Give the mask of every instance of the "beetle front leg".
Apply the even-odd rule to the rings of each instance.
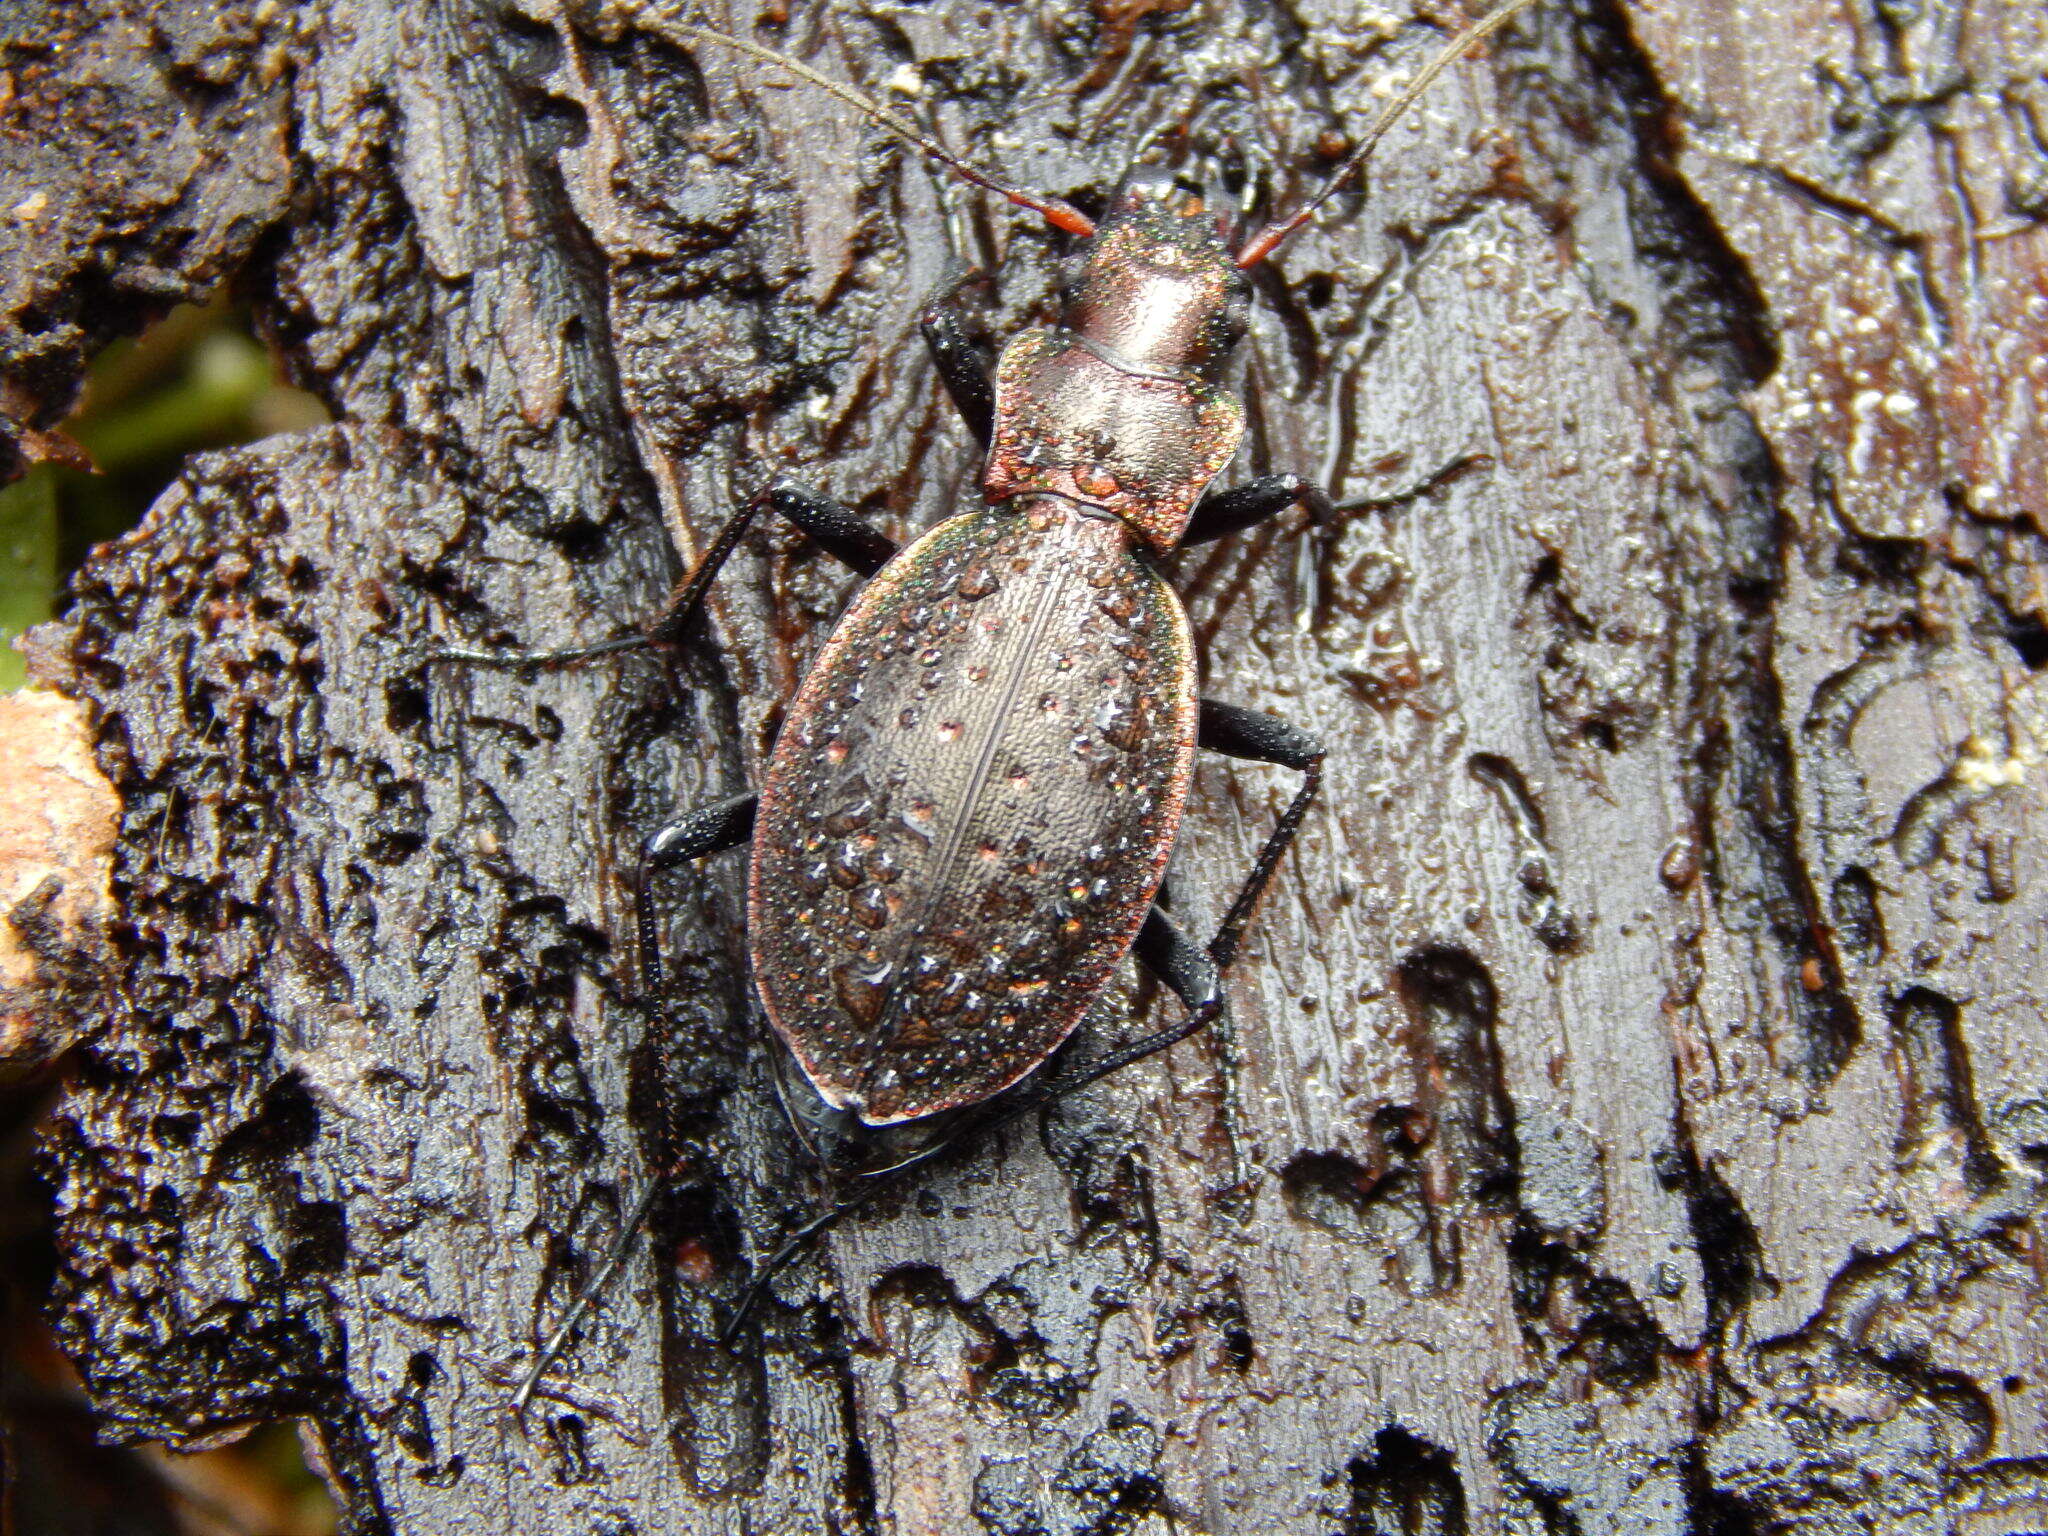
[[[1297,504],[1307,509],[1313,525],[1325,526],[1332,516],[1332,503],[1326,491],[1293,474],[1265,475],[1238,487],[1205,495],[1195,509],[1179,543],[1186,545],[1210,541],[1253,526]]]
[[[929,352],[952,401],[979,444],[987,449],[992,437],[995,397],[992,369],[986,355],[970,336],[958,300],[959,290],[983,276],[976,270],[943,281],[927,300],[920,316],[920,327]]]

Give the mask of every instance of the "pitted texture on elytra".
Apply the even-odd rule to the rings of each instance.
[[[1177,543],[1198,497],[1235,453],[1242,431],[1242,407],[1218,387],[1198,380],[1124,371],[1088,349],[1080,340],[1056,330],[1025,332],[1005,348],[998,366],[996,425],[984,486],[991,501],[1042,490],[1101,507],[1128,521],[1162,554]]]
[[[969,513],[934,528],[883,570],[841,622],[801,690],[767,772],[756,825],[749,913],[755,971],[770,1017],[827,1100],[883,1124],[981,1100],[1013,1083],[1046,1057],[1073,1028],[1128,947],[1156,891],[1185,799],[1197,721],[1192,652],[1185,616],[1169,586],[1134,554],[1129,529],[1050,500],[1033,500],[1019,511]]]

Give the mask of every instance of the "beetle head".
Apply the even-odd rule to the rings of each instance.
[[[1213,379],[1219,376],[1247,325],[1252,290],[1224,238],[1229,216],[1220,217],[1199,185],[1152,166],[1131,169],[1112,196],[1069,292],[1064,320],[1067,327],[1140,367]]]

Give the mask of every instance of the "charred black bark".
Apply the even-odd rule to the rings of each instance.
[[[746,789],[848,582],[779,532],[740,554],[700,635],[674,655],[524,675],[432,665],[436,644],[586,644],[634,627],[733,504],[787,467],[903,536],[972,494],[975,457],[917,343],[921,299],[962,259],[996,271],[992,335],[1046,313],[1062,249],[752,62],[692,51],[666,10],[384,2],[343,8],[73,5],[8,39],[0,104],[0,402],[16,453],[43,454],[94,345],[229,277],[338,425],[195,461],[135,536],[98,554],[38,652],[44,677],[89,702],[122,808],[115,963],[46,1141],[60,1206],[60,1329],[109,1431],[191,1445],[281,1415],[311,1419],[355,1529],[1716,1533],[2003,1531],[2048,1507],[2048,1391],[2037,1229],[2048,1142],[2040,934],[2048,914],[2043,470],[2041,37],[2025,7],[1750,5],[1699,17],[1630,1],[1544,7],[1445,79],[1350,197],[1265,276],[1244,379],[1252,433],[1237,474],[1300,472],[1349,508],[1320,540],[1266,527],[1178,558],[1215,698],[1284,712],[1332,744],[1326,801],[1263,909],[1234,989],[1235,1031],[1130,1070],[877,1205],[786,1276],[736,1349],[716,1337],[753,1264],[814,1204],[742,974],[737,862],[674,878],[659,916],[673,987],[638,992],[628,888],[637,842],[677,808]],[[756,34],[897,102],[1020,182],[1096,207],[1137,144],[1169,127],[1268,201],[1288,201],[1441,39],[1440,22],[1333,7],[937,8],[794,14]],[[1289,789],[1261,767],[1208,764],[1175,862],[1176,918],[1204,930]],[[658,1174],[654,1230],[522,1424],[507,1409],[522,1372]],[[1151,991],[1134,987],[1095,1027],[1138,1028]]]

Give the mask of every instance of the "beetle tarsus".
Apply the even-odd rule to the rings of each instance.
[[[651,1178],[593,1279],[578,1293],[560,1324],[541,1347],[510,1404],[514,1417],[522,1417],[535,1396],[540,1393],[545,1376],[569,1345],[582,1320],[612,1282],[632,1252],[640,1228],[645,1223],[666,1179]]]

